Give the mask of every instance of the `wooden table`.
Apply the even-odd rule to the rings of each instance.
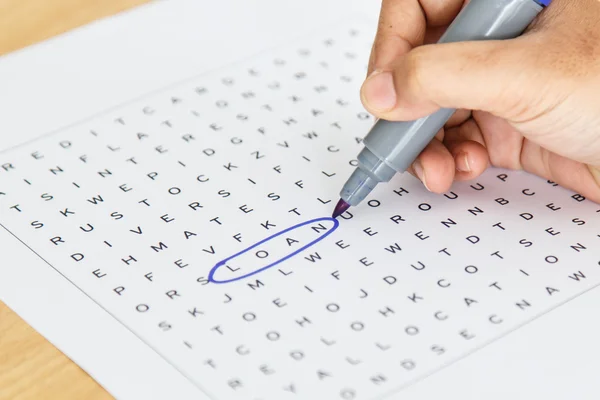
[[[28,325],[3,303],[0,301],[0,400],[57,399],[64,400],[75,399],[80,400],[112,399],[112,397],[81,369]],[[149,0],[0,0],[0,55],[16,50],[80,26],[99,18],[111,15],[148,1]]]

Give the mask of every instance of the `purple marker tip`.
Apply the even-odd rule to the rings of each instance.
[[[342,199],[340,199],[333,211],[332,218],[336,218],[345,212],[345,211],[351,206]]]

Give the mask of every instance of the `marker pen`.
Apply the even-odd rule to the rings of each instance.
[[[355,206],[362,202],[376,186],[379,182],[389,182],[396,173],[406,171],[454,113],[455,109],[440,109],[435,113],[417,120],[393,122],[379,119],[374,125],[364,140],[364,149],[358,154],[358,166],[343,187],[340,193],[341,198],[337,204],[333,213],[334,218],[346,211],[351,206]],[[449,27],[438,43],[484,40],[501,40],[519,37],[542,10],[551,3],[551,0],[472,0],[463,9]]]

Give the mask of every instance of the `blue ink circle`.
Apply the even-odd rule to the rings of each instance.
[[[335,231],[339,227],[339,222],[337,219],[329,217],[323,217],[310,220],[290,227],[272,235],[229,257],[220,261],[214,265],[209,274],[208,279],[210,282],[217,283],[228,283],[243,279],[266,270],[300,253],[306,249],[321,241]],[[229,261],[283,234],[309,224],[316,223],[314,222],[326,221],[333,222],[333,227],[326,232],[321,236],[302,247],[280,259],[266,266],[244,275],[234,278],[228,280],[218,281],[214,279],[214,275],[220,267],[224,265]]]

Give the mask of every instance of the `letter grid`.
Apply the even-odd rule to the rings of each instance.
[[[215,72],[180,83],[0,154],[0,223],[181,371],[213,399],[369,399],[402,389],[416,378],[430,374],[600,283],[600,206],[557,185],[520,172],[491,169],[476,181],[456,183],[446,195],[431,194],[407,173],[376,189],[365,203],[334,220],[329,217],[342,185],[355,166],[362,139],[375,120],[361,106],[358,91],[365,74],[372,33],[359,23],[334,29]]]

